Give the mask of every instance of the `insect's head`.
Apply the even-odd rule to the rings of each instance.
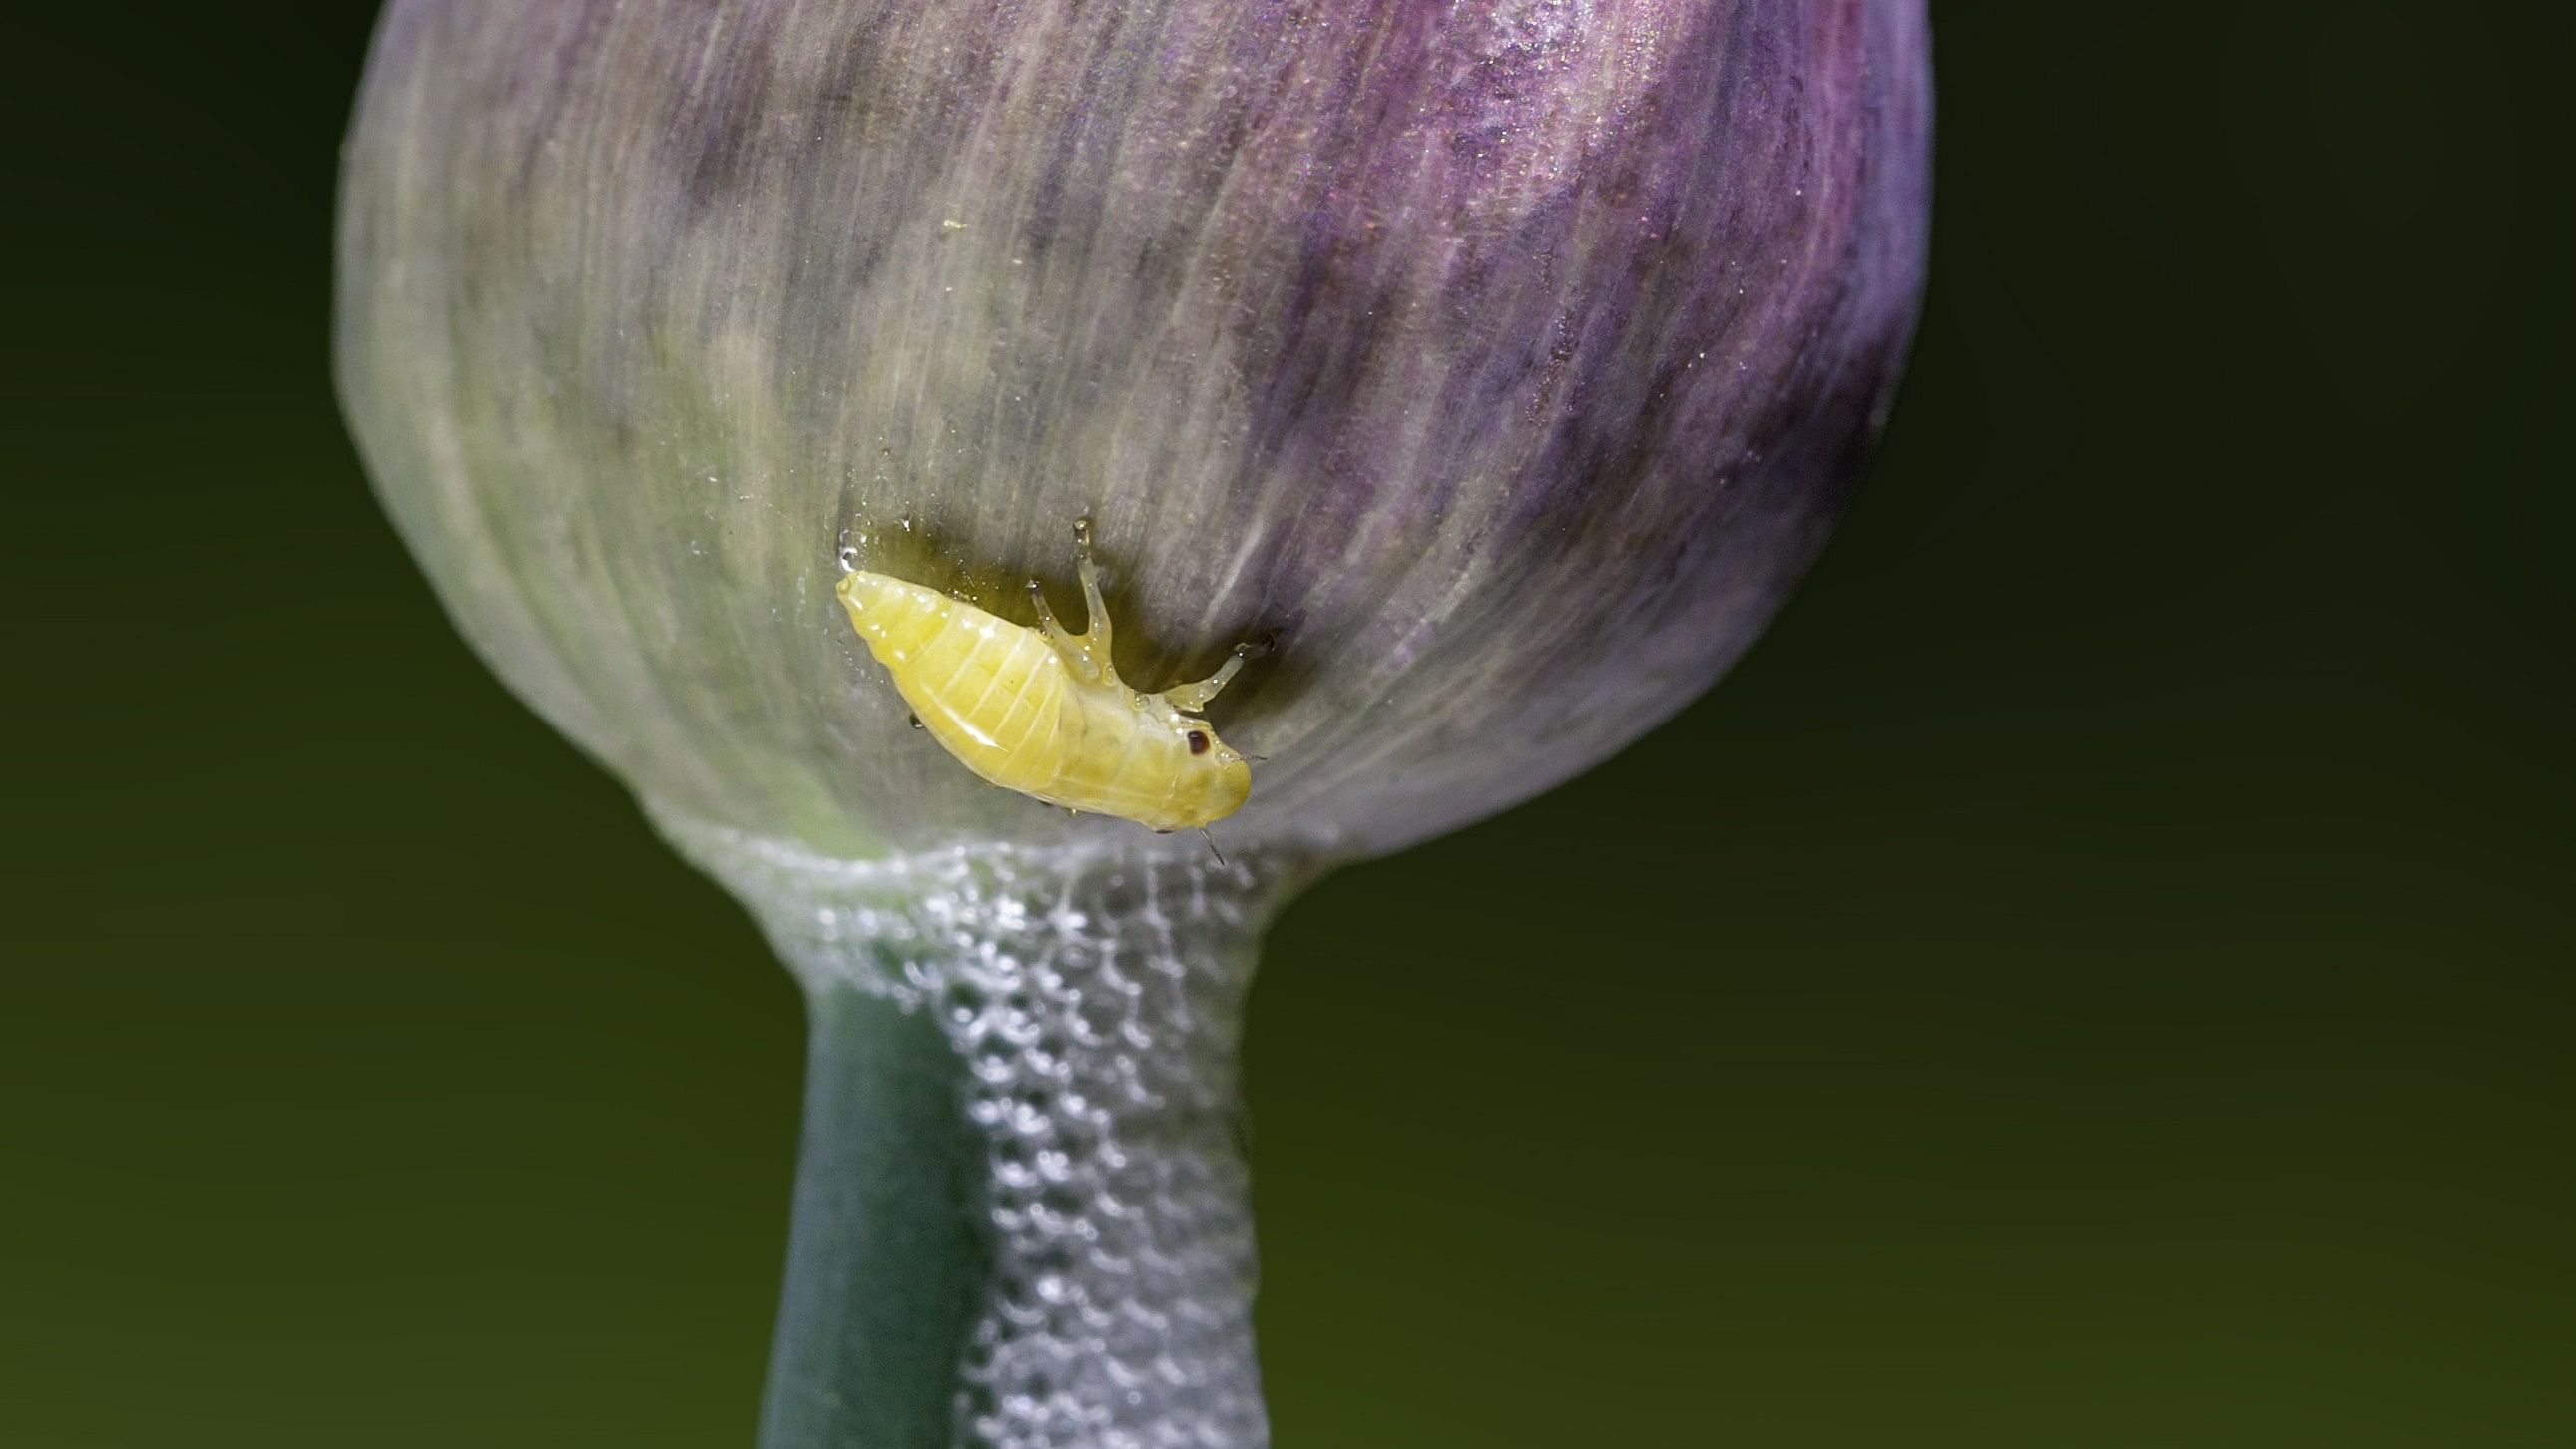
[[[1249,795],[1251,783],[1250,768],[1244,756],[1221,741],[1205,720],[1173,712],[1168,723],[1178,739],[1179,796],[1199,824],[1225,817],[1239,807]]]

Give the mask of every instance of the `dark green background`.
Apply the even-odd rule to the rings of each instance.
[[[1465,834],[1329,880],[1280,924],[1256,997],[1251,1042],[1271,1399],[1284,1447],[2560,1446],[2576,1442],[2576,951],[2570,951],[2568,490],[2569,22],[2557,5],[1940,5],[1941,128],[1935,290],[1884,456],[1813,582],[1718,691],[1586,780]],[[362,484],[326,383],[327,266],[334,156],[372,7],[46,7],[12,20],[12,127],[5,973],[0,973],[0,1445],[61,1446],[747,1445],[781,1253],[801,1050],[798,1001],[738,910],[651,839],[625,795],[509,699],[454,638]]]

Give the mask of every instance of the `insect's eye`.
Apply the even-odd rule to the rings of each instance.
[[[1186,740],[1189,751],[1194,756],[1206,753],[1210,745],[1209,737],[1202,731],[1192,730],[1187,733]]]

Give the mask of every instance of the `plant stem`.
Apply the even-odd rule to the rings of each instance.
[[[789,1251],[758,1440],[763,1449],[836,1449],[840,1446],[941,1449],[952,1443],[957,1369],[989,1270],[989,1254],[974,1228],[978,1143],[958,1111],[960,1075],[956,1058],[930,1016],[852,987],[825,985],[811,992],[807,1084]]]
[[[973,848],[891,863],[842,863],[664,818],[665,832],[748,903],[809,992],[813,1042],[791,1247],[762,1425],[761,1449],[900,1449],[1195,1446],[1259,1449],[1268,1442],[1249,1319],[1255,1267],[1237,1081],[1243,1000],[1267,916],[1308,873],[1273,857],[1222,864],[1156,842],[1131,851]]]

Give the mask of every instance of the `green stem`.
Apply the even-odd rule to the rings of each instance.
[[[813,1051],[787,1278],[762,1422],[761,1449],[948,1449],[952,1446],[1266,1445],[1268,1436],[1250,1330],[1254,1256],[1237,1081],[1242,1006],[1263,925],[1305,871],[1275,857],[1221,864],[1153,841],[1125,850],[962,850],[893,863],[844,863],[664,818],[665,832],[749,904],[810,995]]]
[[[806,1099],[789,1251],[758,1440],[763,1449],[833,1449],[859,1445],[903,1449],[946,1449],[957,1408],[955,1374],[988,1277],[989,1257],[973,1223],[979,1145],[958,1111],[961,1074],[956,1056],[930,1016],[849,986],[824,986],[811,993]]]

